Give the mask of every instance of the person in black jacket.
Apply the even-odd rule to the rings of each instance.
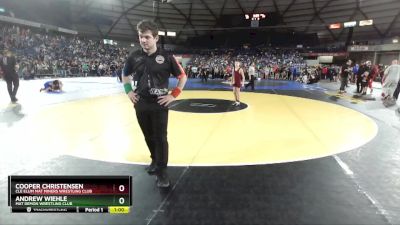
[[[19,77],[16,71],[18,66],[15,57],[10,50],[5,50],[5,55],[1,58],[0,63],[1,68],[3,72],[4,80],[6,81],[7,85],[8,92],[12,103],[16,103],[18,100],[16,97],[17,92],[19,87]]]
[[[345,89],[347,85],[349,75],[352,70],[351,66],[352,62],[352,60],[348,59],[346,63],[342,66],[341,71],[340,77],[341,81],[341,85],[340,88],[339,93],[344,93],[346,92]]]
[[[369,80],[372,68],[371,65],[371,61],[366,61],[365,66],[361,69],[362,71],[361,75],[361,79],[362,95],[366,95],[367,90],[368,86],[368,80]]]
[[[365,63],[363,60],[360,65],[356,75],[356,83],[357,89],[355,93],[361,93],[362,89],[361,84],[362,80],[362,76],[360,76],[364,73],[365,67]]]

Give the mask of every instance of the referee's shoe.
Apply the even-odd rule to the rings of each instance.
[[[153,159],[151,163],[151,164],[145,168],[145,169],[149,175],[154,175],[157,171],[158,167],[157,169],[156,163]]]
[[[170,183],[167,172],[166,173],[166,169],[161,169],[157,174],[157,186],[160,188],[168,188],[170,185]]]

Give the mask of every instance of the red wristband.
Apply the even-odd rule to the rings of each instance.
[[[171,95],[175,98],[177,98],[181,92],[181,90],[177,87],[173,89],[171,93]]]

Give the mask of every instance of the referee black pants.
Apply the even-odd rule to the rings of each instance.
[[[252,90],[255,90],[255,81],[256,79],[254,75],[251,75],[249,81],[249,83],[245,85],[245,89],[246,88],[249,86],[251,86]]]
[[[11,101],[14,101],[16,99],[16,95],[19,87],[19,78],[17,74],[5,74],[4,78],[7,84],[7,88]]]
[[[165,107],[158,104],[156,98],[150,98],[150,99],[141,97],[135,105],[137,119],[142,131],[145,138],[146,143],[150,151],[152,160],[156,163],[158,169],[162,170],[166,168],[168,163],[168,143],[167,138],[168,116],[168,107]]]

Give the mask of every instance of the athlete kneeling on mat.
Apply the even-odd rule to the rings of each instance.
[[[53,80],[55,81],[48,81],[44,84],[44,88],[42,88],[41,87],[40,92],[44,91],[48,92],[52,92],[56,91],[58,92],[62,92],[63,83],[62,82],[58,80]]]

